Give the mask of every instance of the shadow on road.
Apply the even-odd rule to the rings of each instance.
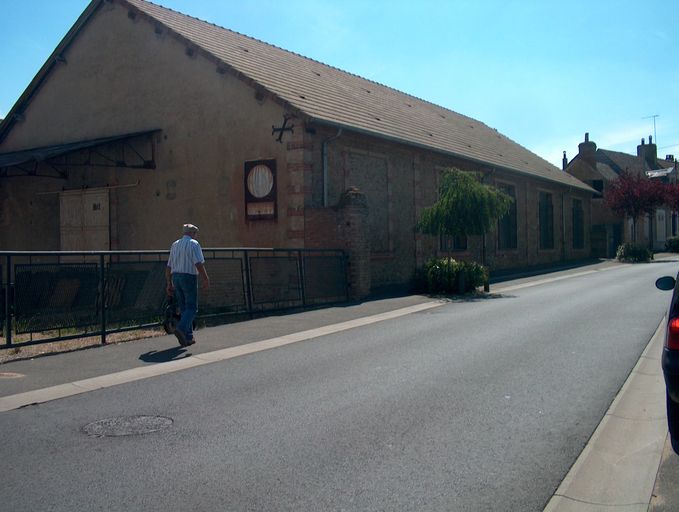
[[[190,354],[186,352],[186,348],[182,347],[174,347],[172,348],[160,351],[153,350],[140,355],[139,359],[148,363],[158,363],[167,362],[188,357]]]

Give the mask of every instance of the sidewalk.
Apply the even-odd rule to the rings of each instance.
[[[444,302],[425,296],[412,295],[364,302],[288,315],[275,316],[203,329],[198,332],[199,343],[187,349],[178,346],[173,336],[163,336],[56,355],[0,364],[0,412],[28,405],[199,365],[326,334],[440,305]],[[660,359],[664,331],[661,325],[587,445],[547,505],[544,511],[679,511],[679,457],[672,450],[667,439],[663,381]],[[620,265],[612,261],[603,261],[591,265],[564,269],[540,275],[518,275],[491,285],[491,292],[499,293],[594,272],[610,270]],[[679,258],[675,255],[656,255],[656,260]]]
[[[654,502],[658,510],[679,510],[679,480],[667,482],[669,474],[661,464],[664,449],[666,464],[671,464],[676,458],[667,439],[667,429],[665,407],[664,380],[660,363],[664,337],[664,324],[661,324],[585,448],[546,507],[544,512],[597,511],[605,510],[644,511],[649,510],[649,503]],[[658,480],[668,484],[653,492],[659,472],[663,474]]]

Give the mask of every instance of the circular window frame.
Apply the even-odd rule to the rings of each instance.
[[[247,185],[248,191],[255,199],[262,199],[270,195],[274,187],[274,177],[273,172],[270,167],[264,164],[257,164],[248,171],[247,180]]]

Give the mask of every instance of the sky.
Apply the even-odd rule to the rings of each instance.
[[[653,134],[660,158],[670,153],[679,158],[679,0],[662,0],[378,0],[154,0],[161,5],[219,25],[388,86],[481,121],[560,168],[564,149],[573,159],[586,131],[599,148],[634,154],[641,139]],[[87,0],[0,0],[0,118],[4,118],[43,64],[88,4]]]

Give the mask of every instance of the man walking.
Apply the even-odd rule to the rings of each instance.
[[[183,224],[183,236],[172,244],[166,270],[167,291],[168,295],[174,295],[179,306],[181,317],[175,331],[175,335],[182,346],[189,346],[195,343],[193,336],[193,321],[197,312],[197,276],[201,276],[204,289],[209,289],[210,282],[204,264],[204,259],[201,247],[196,238],[199,229],[191,224]]]

